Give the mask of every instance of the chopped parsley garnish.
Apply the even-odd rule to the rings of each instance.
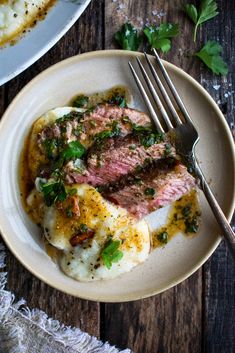
[[[84,95],[80,95],[78,96],[73,100],[72,105],[73,107],[82,108],[86,107],[88,103],[89,99],[90,98]]]
[[[101,142],[105,139],[113,137],[116,137],[120,135],[121,131],[120,125],[119,125],[118,121],[113,121],[111,130],[105,130],[98,133],[94,136],[95,141],[99,143],[100,142]]]
[[[74,214],[73,213],[71,206],[70,206],[66,209],[65,213],[66,211],[66,215],[68,218],[72,218]]]
[[[79,230],[81,233],[86,233],[88,230],[88,226],[85,224],[81,224]]]
[[[96,121],[94,120],[89,120],[89,125],[90,123],[91,127],[96,127],[97,125]]]
[[[167,244],[168,243],[168,239],[169,237],[167,232],[165,231],[166,232],[162,232],[157,235],[157,239],[160,240],[158,241],[164,244]]]
[[[219,74],[226,75],[228,72],[228,68],[227,64],[223,61],[222,57],[220,56],[222,49],[221,45],[215,41],[208,41],[199,52],[195,53],[194,55],[203,61],[206,66],[213,71],[213,73],[217,74],[218,76]]]
[[[182,215],[187,218],[187,216],[188,218],[191,212],[191,205],[186,205],[188,206],[183,207],[182,211]]]
[[[140,141],[141,144],[146,148],[150,147],[151,146],[156,143],[158,143],[162,141],[164,141],[164,135],[153,130],[153,128],[149,126],[143,126],[132,123],[132,125],[133,133],[139,137]]]
[[[129,147],[130,150],[135,150],[137,146],[135,145],[137,144],[131,144]]]
[[[105,246],[101,252],[101,257],[106,267],[109,269],[112,267],[112,264],[117,262],[121,260],[123,256],[123,253],[119,250],[117,249],[120,247],[121,243],[122,242],[118,240],[114,240],[110,239],[106,244]]]
[[[56,122],[57,125],[60,125],[67,121],[70,121],[76,119],[78,121],[83,117],[83,113],[76,111],[72,111],[69,113],[64,115],[60,118],[57,119]]]
[[[196,40],[196,38],[198,26],[207,21],[213,18],[218,15],[217,6],[217,5],[216,1],[212,0],[201,0],[201,2],[198,10],[193,4],[186,4],[184,8],[185,11],[188,16],[195,25],[194,34],[194,43]]]
[[[54,158],[56,156],[57,152],[58,144],[58,140],[56,139],[45,139],[43,142],[43,146],[45,150],[46,157],[49,159]]]
[[[128,116],[124,116],[123,118],[122,116],[122,122],[125,123],[131,123],[131,121]]]
[[[75,196],[77,193],[77,189],[75,188],[73,188],[69,190],[68,193],[70,196]]]
[[[171,144],[167,143],[165,145],[164,156],[165,158],[170,156],[172,151],[171,146]]]
[[[156,48],[154,49],[159,49],[163,52],[165,53],[169,51],[171,47],[171,38],[172,38],[178,35],[179,31],[179,25],[177,24],[163,23],[158,27],[159,26],[150,25],[145,27],[144,29],[144,33],[151,47],[151,49]]]
[[[113,95],[107,102],[107,103],[120,106],[122,108],[126,108],[127,106],[126,99],[124,95],[122,95],[116,94],[118,95]]]
[[[155,189],[153,188],[148,188],[150,187],[146,188],[144,191],[144,194],[148,196],[154,196],[155,194]]]
[[[63,151],[61,155],[61,158],[63,158],[63,160],[68,160],[76,158],[81,158],[86,152],[86,150],[84,146],[78,141],[71,141]]]
[[[67,193],[64,185],[62,181],[50,181],[45,183],[41,182],[40,183],[40,188],[44,198],[45,204],[49,207],[55,203],[59,201],[64,201],[67,197]]]
[[[126,50],[137,51],[142,41],[142,37],[139,35],[137,30],[133,25],[129,23],[125,23],[121,28],[121,30],[115,33],[114,37],[117,42],[122,49]]]
[[[198,222],[198,218],[196,217],[192,218],[186,218],[185,223],[185,232],[188,233],[196,233],[198,230],[199,225]]]

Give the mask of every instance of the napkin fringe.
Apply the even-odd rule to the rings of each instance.
[[[130,349],[126,349],[121,351],[108,343],[104,343],[77,328],[66,326],[58,321],[48,317],[46,313],[38,309],[29,310],[24,299],[15,302],[15,295],[5,289],[7,281],[7,272],[0,272],[0,351],[6,353],[95,353],[131,353]],[[5,259],[6,255],[4,246],[0,243],[0,269],[5,268]],[[39,340],[39,344],[37,347],[37,340]]]

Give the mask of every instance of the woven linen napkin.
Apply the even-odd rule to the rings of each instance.
[[[77,328],[67,327],[56,320],[49,318],[46,313],[38,309],[30,310],[23,299],[15,303],[14,294],[4,289],[7,282],[7,272],[0,272],[0,348],[0,353],[119,353],[133,353],[127,349],[121,351],[115,347],[102,342]],[[0,243],[0,271],[5,267],[5,255],[4,246]]]

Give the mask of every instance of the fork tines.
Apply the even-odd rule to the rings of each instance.
[[[161,61],[157,52],[154,48],[153,52],[156,59],[156,63],[161,72],[165,82],[166,83],[174,98],[180,112],[180,116],[174,106],[171,99],[164,86],[158,74],[149,58],[144,51],[145,58],[151,73],[153,79],[156,83],[158,88],[161,93],[161,99],[150,78],[139,58],[136,59],[141,72],[147,85],[148,89],[151,93],[151,97],[155,103],[157,108],[160,113],[162,118],[166,125],[166,129],[163,127],[149,96],[136,71],[130,61],[129,64],[131,71],[142,96],[149,110],[152,119],[156,127],[159,132],[164,132],[173,128],[185,122],[181,117],[181,114],[184,119],[188,123],[193,124],[186,109],[177,91]],[[169,111],[170,117],[164,106],[164,102],[167,107]]]

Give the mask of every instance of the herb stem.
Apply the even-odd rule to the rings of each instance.
[[[196,41],[197,33],[198,25],[199,24],[196,24],[194,30],[194,34],[193,39],[195,43]]]

